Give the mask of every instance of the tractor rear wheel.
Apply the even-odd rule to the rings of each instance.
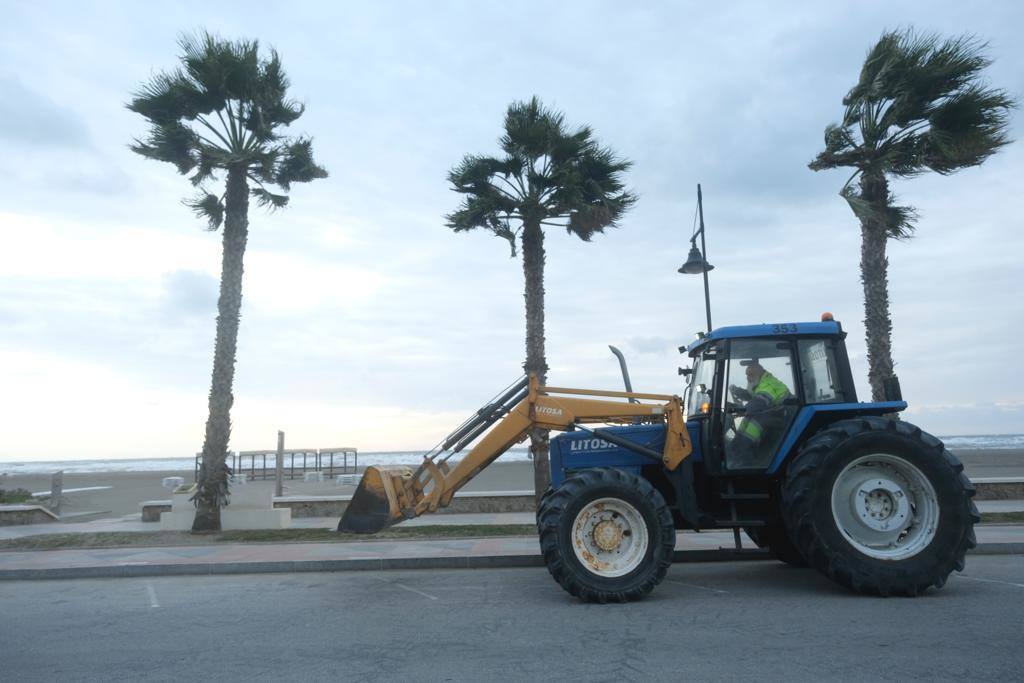
[[[558,583],[570,594],[588,602],[623,602],[641,598],[663,580],[671,563],[675,546],[675,530],[671,513],[661,494],[644,478],[613,468],[581,470],[572,475],[559,487],[544,497],[536,515],[541,547],[547,568]]]
[[[980,519],[972,499],[974,487],[963,473],[963,465],[935,438],[909,423],[878,417],[867,417],[834,423],[810,439],[789,466],[783,488],[783,515],[790,536],[803,558],[829,578],[860,593],[917,596],[931,587],[942,587],[952,571],[964,569],[966,552],[976,545],[973,524]]]

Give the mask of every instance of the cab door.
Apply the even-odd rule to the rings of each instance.
[[[768,467],[799,410],[801,403],[796,377],[793,342],[779,338],[759,339],[733,339],[728,343],[723,370],[722,389],[719,394],[721,420],[716,426],[720,431],[721,452],[725,471],[762,471]],[[767,408],[763,408],[764,401],[753,401],[759,388],[763,396],[771,393],[772,399]],[[784,391],[773,379],[785,386]]]
[[[685,396],[688,428],[691,432],[691,437],[700,447],[700,452],[706,469],[712,474],[720,474],[722,467],[720,454],[722,450],[720,425],[721,421],[721,414],[716,398],[721,392],[722,368],[724,364],[724,342],[712,343],[696,357],[690,376]]]

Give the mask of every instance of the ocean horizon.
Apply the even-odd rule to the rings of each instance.
[[[105,472],[191,471],[194,467],[195,457],[145,458],[101,458],[27,461],[23,460],[0,461],[0,475],[47,474],[60,470],[68,474]],[[951,451],[964,450],[1009,450],[1024,449],[1024,434],[1004,434],[1000,435],[953,435],[940,437]],[[407,451],[371,451],[358,453],[359,466],[377,465],[418,464],[426,450]],[[497,462],[525,462],[530,460],[527,447],[518,447],[509,450],[498,458]],[[450,458],[454,462],[460,460],[464,452]],[[268,458],[268,466],[272,466],[272,458]]]

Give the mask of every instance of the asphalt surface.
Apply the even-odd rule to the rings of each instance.
[[[0,656],[4,680],[493,680],[661,680],[698,679],[821,680],[929,679],[1014,680],[1024,668],[1020,617],[1024,610],[1024,556],[970,557],[966,573],[953,576],[945,588],[914,599],[855,596],[815,573],[772,562],[673,565],[666,581],[645,601],[624,605],[587,605],[567,596],[542,569],[414,571],[17,582],[0,583]]]

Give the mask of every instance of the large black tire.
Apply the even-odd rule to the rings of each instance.
[[[540,527],[539,520],[540,518],[539,511],[544,508],[547,500],[553,494],[555,489],[549,484],[542,495],[540,500],[536,507],[536,517],[538,529],[538,533],[540,533]]]
[[[933,587],[942,588],[952,570],[963,571],[966,552],[977,545],[972,525],[981,519],[973,502],[974,487],[963,473],[963,466],[936,438],[905,422],[878,417],[864,417],[834,423],[810,439],[789,466],[783,488],[783,515],[789,534],[799,552],[811,565],[836,582],[860,593],[888,596],[893,595],[916,596]],[[908,469],[907,463],[934,489],[934,503],[919,503],[908,512],[915,521],[911,527],[921,539],[918,546],[907,550],[910,555],[891,558],[872,556],[858,546],[850,534],[871,534],[870,530],[857,530],[855,522],[846,521],[846,531],[840,531],[839,510],[843,507],[842,487],[833,490],[844,471],[858,462],[870,463],[874,457],[888,458],[889,462]],[[924,508],[936,510],[937,523],[918,525],[916,519],[924,517]],[[834,508],[833,496],[840,501]]]
[[[675,530],[671,513],[661,494],[644,478],[613,468],[581,470],[572,475],[559,487],[544,497],[537,514],[540,543],[547,568],[556,581],[570,594],[588,602],[624,602],[642,598],[663,580],[672,561],[675,545]],[[574,548],[574,534],[581,535],[574,528],[582,511],[598,509],[590,504],[601,499],[611,499],[631,508],[642,518],[646,537],[646,547],[636,546],[637,564],[623,576],[606,576],[579,559]],[[644,535],[639,528],[634,531],[628,528],[624,536],[639,539]]]
[[[767,548],[772,556],[782,562],[798,567],[808,567],[807,562],[790,539],[784,527],[777,526],[757,527],[743,528],[753,542],[760,548]]]

